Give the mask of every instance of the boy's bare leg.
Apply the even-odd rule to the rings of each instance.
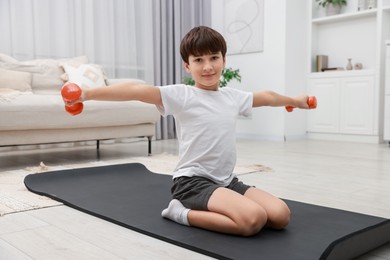
[[[253,235],[257,233],[266,225],[268,217],[265,209],[255,201],[248,197],[239,194],[226,188],[218,188],[213,193],[208,202],[208,211],[189,210],[188,215],[188,221],[190,225],[217,232],[247,236]]]
[[[283,228],[288,225],[290,218],[290,211],[287,205],[280,199],[264,191],[251,187],[247,191],[243,196],[231,190],[224,188],[220,188],[216,189],[210,198],[208,204],[209,211],[190,210],[185,208],[179,201],[175,200],[171,201],[169,207],[163,211],[162,215],[175,221],[182,224],[194,226],[213,231],[232,234],[247,236],[253,235],[257,233],[265,226],[278,229]]]
[[[264,208],[267,213],[268,219],[266,226],[272,228],[277,229],[281,229],[285,227],[289,224],[290,218],[290,211],[286,203],[282,200],[268,193],[257,188],[251,187],[245,192],[244,196],[249,198],[258,204],[263,208]]]

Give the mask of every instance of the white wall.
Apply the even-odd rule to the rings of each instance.
[[[285,66],[285,94],[291,96],[306,94],[307,84],[307,77],[309,70],[310,53],[309,50],[309,30],[310,26],[309,21],[309,1],[305,0],[286,1],[280,0],[286,3],[286,25],[285,29],[286,37],[285,49],[286,47]],[[307,111],[297,109],[292,113],[284,113],[285,118],[284,131],[286,139],[301,138],[305,136],[307,127],[306,120]]]
[[[281,94],[296,95],[304,93],[306,89],[307,53],[307,29],[308,5],[306,0],[287,1],[283,0],[265,0],[264,8],[264,51],[259,53],[251,53],[227,56],[227,66],[240,69],[242,80],[241,84],[235,83],[228,85],[249,91],[257,91],[270,89]],[[251,119],[238,119],[237,132],[238,137],[275,140],[282,140],[286,137],[304,137],[306,128],[305,111],[290,113],[285,112],[284,108],[270,108],[256,108]],[[223,0],[212,0],[212,27],[223,34]]]

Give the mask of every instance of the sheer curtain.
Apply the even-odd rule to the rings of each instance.
[[[199,25],[211,25],[211,0],[161,0],[153,2],[154,26],[153,25],[154,41],[154,75],[156,85],[164,85],[180,83],[186,74],[180,55],[180,42],[183,36],[192,28]],[[161,119],[157,125],[156,138],[160,139],[176,138],[175,126],[173,117],[169,116]]]
[[[0,0],[0,23],[2,34],[0,42],[0,52],[7,54],[19,60],[26,60],[40,58],[61,58],[86,55],[92,63],[103,65],[108,78],[139,78],[151,83],[154,79],[153,70],[153,40],[152,29],[153,23],[152,10],[153,0],[103,0],[99,1],[89,0]]]
[[[85,55],[89,58],[90,62],[102,65],[109,78],[135,78],[142,79],[151,84],[162,85],[180,83],[185,74],[179,51],[180,39],[193,27],[199,25],[211,25],[211,0],[58,0],[0,0],[0,26],[2,34],[0,42],[0,53],[5,53],[19,60],[27,60],[41,58],[64,58]],[[162,118],[156,127],[156,139],[176,138],[173,117]]]

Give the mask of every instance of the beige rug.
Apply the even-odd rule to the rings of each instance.
[[[137,162],[144,164],[150,171],[165,174],[170,174],[174,169],[178,160],[177,156],[168,154],[159,154],[148,157],[137,157],[126,159],[103,161],[98,161],[87,163],[67,165],[47,165],[42,161],[40,165],[24,168],[24,169],[0,172],[0,216],[7,214],[35,209],[55,206],[63,204],[48,198],[32,193],[27,190],[23,182],[25,177],[29,174],[69,169],[119,164]],[[261,164],[243,165],[237,164],[235,171],[238,175],[259,172],[272,172],[272,169]]]

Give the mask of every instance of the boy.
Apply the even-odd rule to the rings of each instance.
[[[226,87],[219,89],[219,82],[222,71],[225,65],[226,45],[224,38],[213,29],[203,26],[192,28],[182,40],[180,50],[186,71],[191,74],[195,82],[195,87],[180,84],[160,87],[141,84],[121,83],[106,87],[83,90],[80,100],[67,104],[68,105],[88,100],[100,100],[121,101],[136,100],[148,103],[155,104],[163,116],[173,115],[175,119],[179,145],[179,162],[173,174],[173,183],[172,190],[173,200],[169,203],[168,208],[162,211],[162,216],[184,225],[193,226],[213,231],[244,236],[250,236],[256,234],[264,227],[281,229],[288,225],[290,218],[290,212],[288,206],[281,200],[259,189],[246,185],[238,180],[233,171],[236,159],[235,144],[235,124],[238,115],[250,116],[253,107],[270,106],[290,106],[307,109],[307,100],[308,96],[304,95],[293,98],[280,95],[271,91],[264,91],[251,93]]]

